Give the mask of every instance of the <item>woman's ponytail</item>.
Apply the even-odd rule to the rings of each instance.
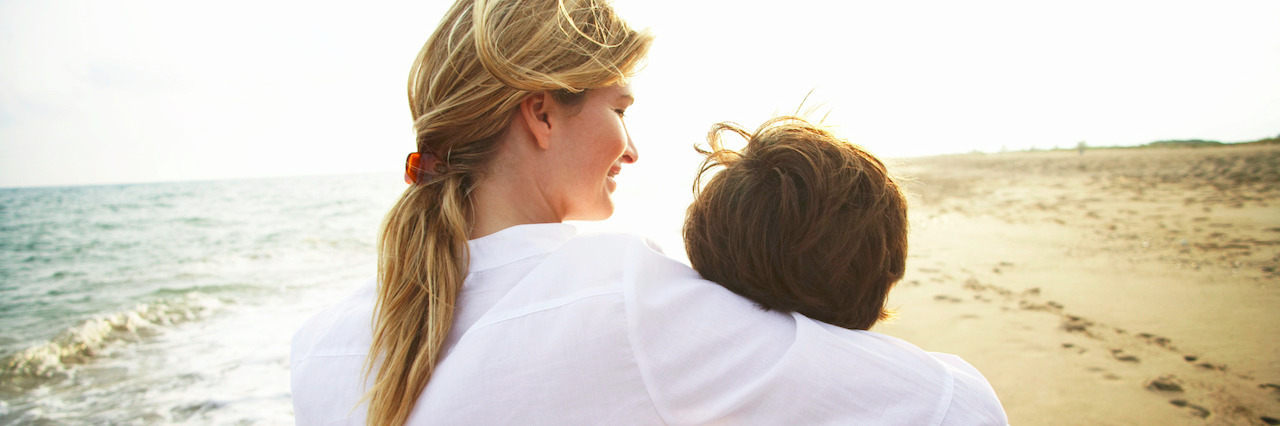
[[[379,363],[365,363],[370,374],[377,368],[373,389],[380,391],[368,393],[370,423],[404,424],[437,364],[452,321],[454,306],[466,273],[468,232],[466,204],[457,177],[447,177],[431,184],[412,185],[404,194],[385,218],[379,238],[379,252],[377,316],[380,320],[374,327],[375,348],[382,342]]]

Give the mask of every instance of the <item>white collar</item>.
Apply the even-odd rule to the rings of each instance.
[[[548,253],[558,248],[577,234],[577,229],[573,225],[562,223],[543,223],[518,225],[503,229],[492,234],[468,241],[470,256],[469,274],[486,270],[538,255]]]

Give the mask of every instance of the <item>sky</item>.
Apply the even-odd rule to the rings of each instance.
[[[808,109],[845,137],[884,157],[1057,147],[1131,145],[1167,139],[1255,140],[1280,133],[1280,1],[909,1],[720,1],[614,0],[615,8],[635,27],[651,29],[658,37],[644,69],[631,81],[638,102],[628,110],[627,125],[641,153],[633,180],[691,181],[698,158],[692,148],[715,122],[733,121],[751,129],[773,115]],[[405,94],[408,67],[449,4],[443,1],[389,2],[227,2],[0,0],[0,187],[128,183],[377,172],[397,173],[414,144]]]

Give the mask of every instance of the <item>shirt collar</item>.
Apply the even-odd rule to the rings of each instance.
[[[558,248],[577,234],[577,229],[573,225],[561,223],[544,223],[512,226],[486,236],[468,241],[470,253],[469,273],[475,273],[531,257],[548,253]]]

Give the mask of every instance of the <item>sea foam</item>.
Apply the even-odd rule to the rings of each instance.
[[[48,341],[27,348],[4,358],[0,363],[0,383],[29,387],[44,380],[65,377],[70,366],[87,363],[104,354],[112,345],[122,342],[135,342],[158,333],[161,327],[169,326],[206,317],[224,304],[220,299],[194,292],[177,297],[137,304],[134,308],[89,319],[76,326],[66,329]]]

